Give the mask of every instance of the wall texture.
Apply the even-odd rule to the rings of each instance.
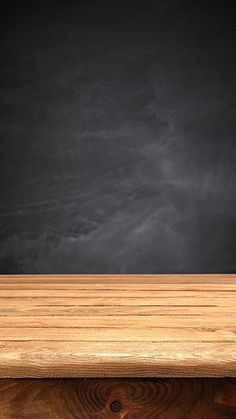
[[[19,2],[18,7],[4,12],[1,18],[1,48],[0,89],[1,93],[0,148],[0,273],[86,273],[236,272],[236,228],[235,55],[234,15],[225,2],[179,0],[133,1],[90,1],[78,2],[38,1],[30,8]]]

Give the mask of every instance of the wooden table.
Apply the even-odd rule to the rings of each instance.
[[[16,275],[0,275],[0,419],[41,419],[64,418],[99,419],[103,418],[152,419],[179,419],[236,418],[236,346],[236,275]]]

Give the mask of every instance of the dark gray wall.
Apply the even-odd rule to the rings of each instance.
[[[1,149],[0,222],[0,273],[58,273],[195,272],[236,272],[236,208],[235,183],[236,177],[235,110],[235,50],[234,15],[227,2],[170,0],[144,1],[88,1],[81,2],[39,1],[29,8],[20,1],[17,9],[11,8],[1,16],[1,98],[0,145]]]

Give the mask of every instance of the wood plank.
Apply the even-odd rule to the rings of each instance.
[[[133,419],[137,418],[148,419],[181,419],[185,418],[206,419],[234,419],[236,415],[236,379],[189,379],[138,379],[134,378],[126,379],[96,379],[32,379],[24,380],[4,379],[0,380],[0,417],[6,419],[26,418],[35,419],[72,419],[76,418],[85,419],[110,419],[114,417],[118,418]]]
[[[0,328],[0,339],[10,341],[46,341],[50,340],[61,341],[73,341],[102,342],[108,341],[115,342],[186,342],[236,342],[236,335],[234,329],[227,328],[215,328],[193,327],[186,329],[186,327],[154,327],[149,329],[140,326],[139,328],[135,327],[117,328],[99,328],[92,327],[84,328],[78,327],[62,328],[18,328],[14,327],[10,328]]]
[[[89,342],[67,341],[25,341],[21,342],[13,341],[0,341],[0,374],[1,378],[20,377],[131,377],[209,377],[236,377],[235,361],[236,357],[236,343],[214,342],[164,342],[112,342]]]
[[[218,419],[222,416],[226,419],[231,419],[235,417],[236,409],[236,384],[234,379],[219,380],[209,379],[171,379],[167,380],[143,379],[96,379],[84,380],[80,379],[48,380],[0,380],[0,415],[7,419],[15,417],[28,417],[35,419],[42,417],[46,419],[71,419],[79,416],[82,419],[109,419],[114,416],[118,418],[133,418],[154,419],[159,417],[163,419],[188,417]]]
[[[46,315],[42,316],[22,315],[17,316],[11,315],[2,317],[0,321],[1,328],[54,328],[106,328],[131,328],[137,329],[141,327],[147,328],[166,327],[167,324],[169,328],[181,327],[188,328],[200,327],[209,328],[217,328],[221,322],[223,314],[208,316],[207,323],[205,314],[193,316],[184,315],[178,316],[168,314],[164,316],[157,315],[149,316],[139,316],[135,315],[131,316],[98,316],[59,316],[55,315],[51,316]],[[224,329],[230,329],[234,330],[236,322],[236,314],[228,313],[229,314],[224,316]]]
[[[0,279],[0,290],[66,290],[78,290],[93,291],[96,286],[96,290],[109,291],[128,291],[132,290],[137,291],[178,291],[178,292],[185,291],[194,291],[235,292],[236,290],[236,283],[207,283],[197,283],[193,282],[185,283],[162,283],[156,282],[148,283],[150,282],[136,283],[135,282],[129,283],[107,283],[97,282],[81,283],[77,281],[51,282],[32,282],[29,280],[22,282],[1,281],[1,276]]]
[[[127,298],[131,299],[143,297],[141,299],[150,298],[158,298],[156,299],[168,298],[181,299],[186,298],[197,299],[197,303],[203,299],[213,298],[209,294],[208,290],[195,291],[183,290],[142,290],[142,294],[139,290],[132,289],[132,294],[129,289],[125,290],[97,290],[95,287],[91,290],[74,290],[69,289],[57,290],[53,289],[53,298],[75,298],[75,291],[76,291],[76,298],[100,298],[104,299],[111,298]],[[3,290],[0,289],[0,299],[5,298],[11,298],[15,299],[23,297],[24,298],[28,297],[33,298],[52,298],[52,290],[45,290],[41,285],[41,289],[35,290],[21,290],[17,289]],[[229,290],[226,293],[223,289],[218,293],[214,294],[214,299],[218,300],[227,299],[233,299],[236,303],[236,288],[235,291]]]
[[[13,315],[17,316],[26,315],[40,315],[42,316],[47,315],[54,316],[59,315],[82,316],[106,316],[111,317],[120,315],[121,316],[134,316],[138,315],[141,319],[144,316],[151,316],[155,315],[162,316],[171,315],[176,317],[184,315],[195,316],[201,315],[212,316],[221,315],[222,320],[222,315],[226,316],[231,315],[235,315],[236,311],[236,307],[229,306],[207,305],[184,305],[180,306],[168,305],[151,306],[147,305],[143,306],[122,306],[124,305],[117,306],[107,305],[101,306],[90,306],[88,311],[88,306],[69,306],[57,305],[59,306],[38,305],[23,304],[16,306],[8,306],[0,308],[0,318]]]
[[[156,297],[132,297],[132,293],[131,296],[126,298],[118,297],[108,297],[106,298],[97,296],[95,297],[82,297],[78,296],[74,297],[54,297],[50,296],[46,297],[30,297],[0,298],[0,308],[11,307],[21,307],[23,303],[32,307],[35,306],[91,306],[127,306],[147,306],[145,305],[154,306],[202,306],[235,307],[236,303],[236,298],[223,298],[219,296],[218,297],[211,294],[205,298],[193,298],[185,296],[181,297],[176,296],[172,297],[161,298],[160,296]]]
[[[48,274],[39,275],[41,274],[27,275],[22,274],[14,275],[9,274],[7,275],[1,275],[1,282],[10,283],[51,283],[78,283],[78,281],[82,284],[86,284],[90,283],[94,284],[99,283],[107,284],[118,283],[122,284],[133,283],[157,283],[172,284],[176,283],[185,284],[190,284],[191,282],[201,284],[208,284],[215,283],[213,284],[231,283],[235,284],[235,274],[173,274],[169,275],[163,274],[130,274],[126,275],[122,274],[97,274],[93,275],[87,274],[70,274],[62,275],[52,274],[46,275]]]

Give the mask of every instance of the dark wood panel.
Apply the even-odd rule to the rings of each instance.
[[[236,419],[236,379],[231,378],[211,379],[186,378],[172,379],[136,379],[0,379],[0,419],[7,419],[76,419],[109,419],[114,418],[127,419]]]

